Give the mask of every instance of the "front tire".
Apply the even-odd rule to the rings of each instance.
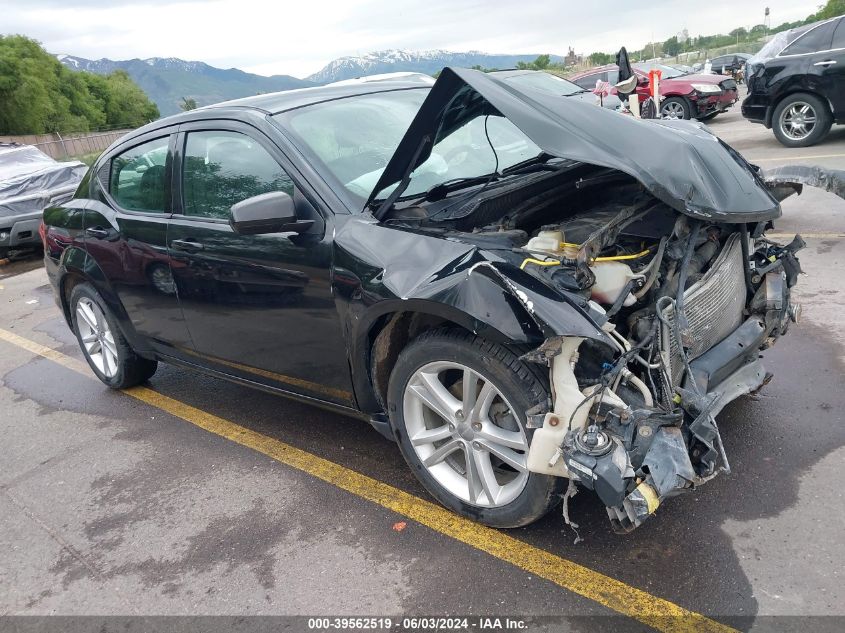
[[[661,103],[660,111],[663,119],[682,119],[687,120],[691,118],[691,109],[688,101],[682,97],[671,97],[664,99]]]
[[[829,133],[832,123],[832,116],[826,103],[814,95],[803,93],[797,93],[786,97],[778,104],[773,113],[772,120],[773,132],[780,143],[787,147],[806,147],[814,145],[822,141]]]
[[[392,426],[404,458],[422,484],[440,503],[459,514],[493,527],[508,528],[526,525],[541,517],[558,503],[562,479],[527,471],[527,454],[533,430],[525,427],[525,411],[548,398],[547,390],[538,379],[513,353],[501,346],[458,330],[434,330],[423,334],[411,342],[401,353],[391,374],[388,389],[388,406]]]
[[[70,300],[71,311],[74,330],[81,349],[89,365],[99,379],[111,389],[124,389],[144,382],[154,375],[158,362],[140,357],[131,348],[119,329],[115,318],[97,291],[89,283],[81,283],[73,288]]]

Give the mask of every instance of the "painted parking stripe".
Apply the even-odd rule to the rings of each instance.
[[[139,386],[124,390],[127,395],[226,439],[259,452],[281,463],[299,470],[414,521],[613,610],[661,631],[688,633],[719,632],[735,632],[735,629],[586,567],[525,543],[502,532],[465,519],[437,505],[350,469],[159,393],[147,387]],[[0,339],[95,379],[87,365],[72,357],[0,328]]]
[[[814,239],[838,239],[845,238],[845,233],[837,232],[800,232],[801,238]],[[777,240],[784,239],[792,239],[797,233],[781,233],[771,232],[764,235],[768,238]]]
[[[794,156],[789,155],[782,157],[769,157],[751,158],[744,156],[745,159],[750,163],[780,161],[786,162],[810,160],[825,159],[841,158],[845,157],[845,154],[840,153],[838,154],[812,155]]]

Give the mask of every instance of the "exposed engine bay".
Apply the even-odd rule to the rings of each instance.
[[[729,401],[762,387],[770,378],[759,361],[759,351],[768,347],[800,316],[800,307],[790,302],[790,291],[801,270],[795,254],[804,244],[799,236],[786,247],[766,239],[764,232],[772,222],[731,224],[710,222],[680,213],[651,195],[625,174],[565,161],[550,162],[543,171],[473,196],[470,204],[434,201],[426,209],[399,209],[392,219],[408,222],[496,251],[503,261],[495,266],[515,281],[520,273],[530,275],[582,306],[604,334],[603,340],[561,336],[552,338],[522,358],[548,366],[551,402],[527,413],[534,433],[528,456],[528,470],[570,479],[570,497],[575,483],[596,493],[604,504],[615,531],[627,532],[639,526],[666,499],[692,489],[731,467],[715,417]]]

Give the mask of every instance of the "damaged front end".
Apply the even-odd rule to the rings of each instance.
[[[580,266],[589,283],[585,288],[606,336],[604,343],[575,337],[554,337],[524,358],[549,365],[553,396],[552,409],[533,419],[537,422],[527,464],[530,471],[569,478],[596,493],[605,505],[614,530],[625,533],[640,525],[664,500],[698,486],[730,467],[715,417],[729,401],[759,388],[769,379],[758,356],[798,318],[800,308],[791,302],[790,293],[800,269],[795,253],[804,245],[799,237],[785,247],[764,238],[762,223],[750,235],[745,226],[702,222],[679,214],[670,233],[637,257],[628,256],[643,240],[641,227],[632,221],[616,233],[612,244],[601,246],[603,226],[557,266],[539,268],[536,274],[562,277],[569,268],[574,279]],[[558,229],[569,235],[579,227],[566,222]],[[537,252],[538,258],[553,254]],[[639,222],[649,222],[648,213]]]
[[[768,349],[801,315],[790,294],[801,270],[796,253],[805,245],[799,236],[784,246],[765,237],[781,213],[779,201],[808,183],[843,195],[841,175],[816,168],[761,172],[703,128],[689,123],[639,121],[536,93],[522,93],[480,73],[447,70],[441,76],[375,190],[398,185],[387,198],[370,197],[369,206],[377,219],[480,248],[486,261],[474,264],[467,274],[484,273],[515,298],[546,341],[521,358],[548,367],[551,398],[526,412],[528,427],[534,429],[527,458],[528,471],[570,479],[563,510],[576,485],[594,491],[605,506],[614,530],[627,533],[642,524],[665,500],[696,487],[731,468],[715,417],[729,401],[760,388],[771,378],[761,364],[760,350]],[[484,184],[470,194],[431,189],[424,199],[402,206],[400,194],[412,171],[429,159],[440,140],[476,117],[504,116],[544,152],[534,163],[479,181]],[[567,313],[567,322],[555,321],[555,311]]]

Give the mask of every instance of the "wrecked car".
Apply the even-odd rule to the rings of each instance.
[[[38,230],[43,210],[49,206],[59,204],[71,198],[88,167],[78,161],[58,162],[31,145],[0,143],[0,259],[6,258],[10,250],[30,248],[39,244]]]
[[[243,99],[176,115],[145,126],[112,145],[93,165],[73,200],[44,212],[45,261],[58,303],[95,375],[109,387],[125,388],[152,378],[161,360],[363,418],[398,446],[413,472],[436,499],[459,514],[498,528],[530,524],[581,488],[595,492],[616,530],[629,532],[667,500],[731,468],[715,417],[729,401],[762,387],[770,379],[758,356],[799,319],[790,291],[798,279],[800,237],[785,246],[765,237],[781,212],[779,200],[824,175],[782,172],[773,181],[699,124],[680,121],[643,121],[469,70],[445,69],[432,87],[398,81],[312,88]]]

